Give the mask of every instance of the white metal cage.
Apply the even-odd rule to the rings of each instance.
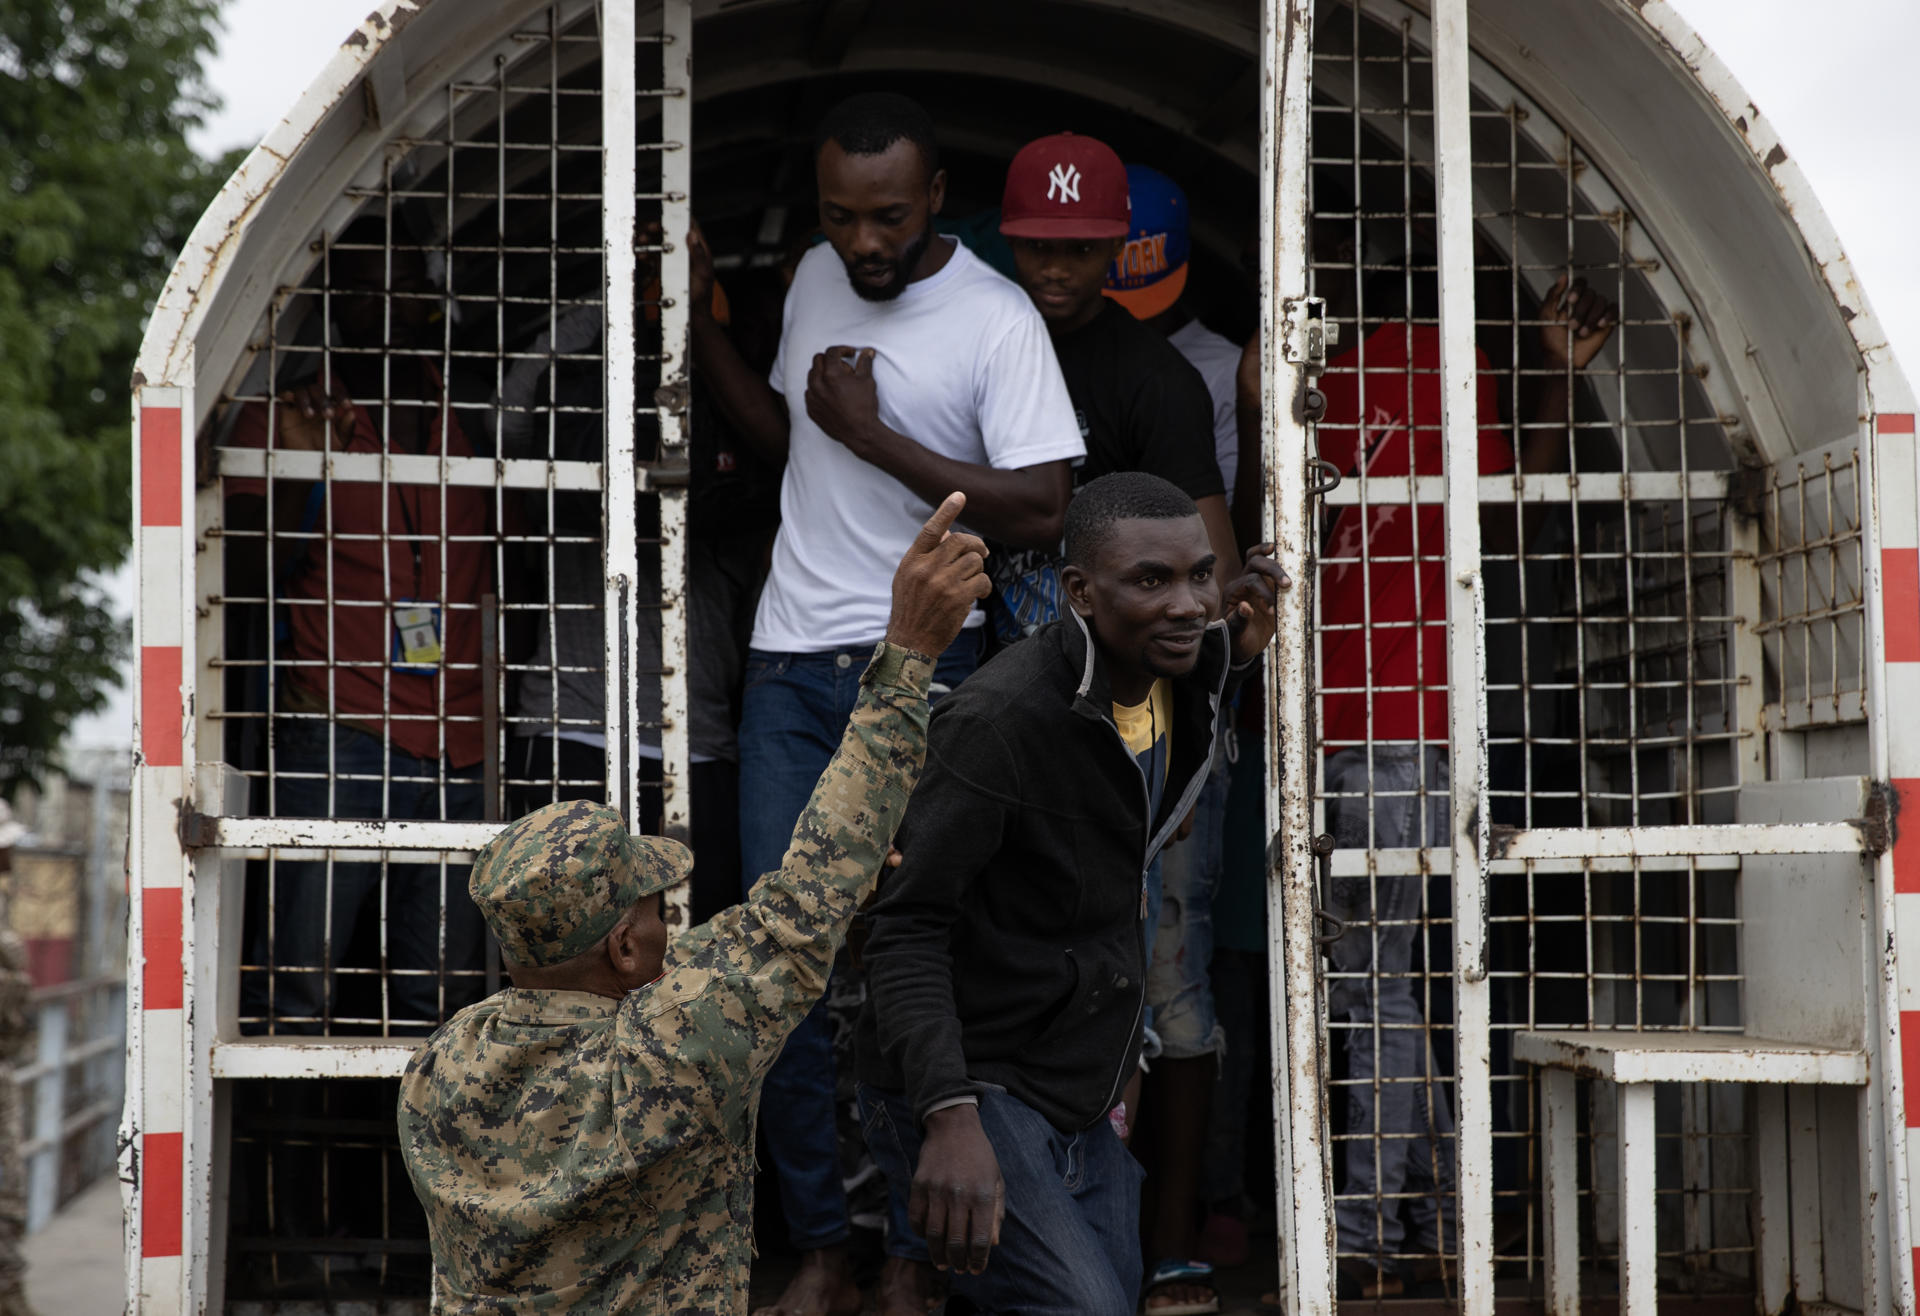
[[[380,1096],[421,1032],[499,979],[474,934],[458,933],[464,866],[504,818],[562,792],[596,796],[672,834],[689,827],[686,250],[696,168],[693,101],[712,106],[712,216],[761,231],[744,263],[776,261],[802,141],[829,88],[909,75],[951,114],[958,148],[989,161],[1054,125],[1017,116],[1088,113],[1165,151],[1192,142],[1198,260],[1231,268],[1239,187],[1258,203],[1267,527],[1295,581],[1269,671],[1269,912],[1280,1277],[1290,1311],[1330,1311],[1336,1268],[1384,1257],[1431,1266],[1463,1311],[1515,1295],[1570,1314],[1582,1285],[1617,1283],[1629,1311],[1670,1292],[1913,1311],[1899,1010],[1914,1000],[1897,935],[1920,888],[1888,819],[1920,764],[1891,732],[1891,710],[1920,695],[1914,405],[1842,256],[1771,130],[1663,0],[1581,6],[1508,0],[1276,0],[1139,7],[1058,0],[1018,8],[1035,32],[1076,31],[1090,9],[1134,32],[1040,68],[1009,53],[996,25],[822,3],[389,2],[372,15],[208,213],[158,309],[136,383],[140,672],[129,1112],[130,1302],[143,1311],[310,1297],[407,1301],[422,1294],[425,1259]],[[1619,327],[1584,370],[1542,362],[1543,302],[1565,274],[1619,306]],[[1452,1168],[1423,1184],[1355,1186],[1354,1163],[1409,1141]],[[385,643],[399,603],[433,610],[434,662]],[[1385,403],[1411,457],[1395,470],[1369,427]],[[1428,1112],[1411,1132],[1375,1118],[1399,1089]],[[1422,1211],[1439,1222],[1432,1250],[1387,1235]],[[1411,665],[1376,666],[1376,638],[1401,629]],[[356,759],[341,728],[414,751]],[[1385,1052],[1408,1041],[1422,1060],[1392,1073]]]

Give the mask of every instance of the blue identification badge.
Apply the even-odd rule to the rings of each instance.
[[[442,660],[442,647],[440,629],[440,611],[437,606],[408,601],[396,605],[393,614],[393,666],[396,671],[425,675],[436,675]]]

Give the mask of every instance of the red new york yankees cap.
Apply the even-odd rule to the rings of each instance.
[[[1120,157],[1105,143],[1090,137],[1062,133],[1039,139],[1022,148],[1010,164],[1003,197],[1000,230],[1005,236],[1044,239],[1096,239],[1124,237],[1131,230],[1128,177]]]

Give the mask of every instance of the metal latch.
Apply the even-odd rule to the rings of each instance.
[[[1287,298],[1283,304],[1282,356],[1290,364],[1299,365],[1316,374],[1324,371],[1327,363],[1327,348],[1338,340],[1338,324],[1327,319],[1325,300],[1317,297]]]
[[[1330,834],[1323,833],[1314,836],[1310,843],[1311,851],[1318,861],[1319,881],[1319,898],[1324,901],[1330,900],[1332,888],[1332,856],[1336,847],[1335,837]],[[1344,938],[1349,930],[1346,922],[1329,912],[1324,906],[1316,905],[1312,912],[1313,918],[1328,930],[1314,934],[1314,942],[1325,950]]]

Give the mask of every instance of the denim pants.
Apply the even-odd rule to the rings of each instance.
[[[1145,1173],[1106,1118],[1073,1134],[1062,1133],[1034,1110],[1005,1091],[993,1087],[981,1096],[980,1121],[995,1154],[1005,1189],[1005,1211],[1000,1243],[992,1249],[983,1274],[953,1276],[953,1294],[970,1302],[976,1311],[1034,1316],[1126,1316],[1136,1310],[1142,1271],[1139,1241],[1140,1185]],[[869,1147],[891,1183],[910,1185],[924,1140],[906,1096],[859,1085],[860,1112]]]
[[[860,680],[872,653],[871,646],[819,653],[777,653],[748,650],[740,732],[740,836],[743,887],[750,889],[759,876],[778,867],[792,839],[793,829],[839,744],[860,694]],[[836,1131],[834,1042],[823,998],[793,1032],[764,1082],[759,1114],[770,1157],[779,1171],[783,1207],[793,1247],[803,1252],[845,1242],[850,1232],[846,1194],[842,1183]],[[981,631],[964,630],[938,661],[933,682],[935,699],[972,673],[979,660]],[[904,1230],[904,1198],[891,1194],[892,1233]]]
[[[335,861],[330,869],[321,861],[280,861],[274,864],[271,927],[263,925],[251,960],[274,969],[244,974],[242,1013],[256,1018],[271,1016],[275,1033],[316,1034],[327,1030],[338,1003],[336,974],[361,919],[379,916],[383,882],[378,863]],[[443,809],[438,761],[418,758],[356,727],[307,718],[280,718],[276,723],[275,816],[372,819],[479,820],[483,814],[480,768],[447,769]],[[484,921],[467,893],[468,865],[441,865],[389,863],[385,873],[383,956],[387,967],[384,1013],[392,1036],[424,1035],[449,1015],[483,996]]]
[[[1150,942],[1146,998],[1159,1045],[1158,1054],[1171,1060],[1221,1054],[1224,1038],[1217,1020],[1209,972],[1213,951],[1212,903],[1222,870],[1225,815],[1230,776],[1224,747],[1216,750],[1212,771],[1195,804],[1195,827],[1185,840],[1170,844],[1157,858],[1161,880],[1161,898],[1155,916],[1156,933]]]
[[[1435,1074],[1413,966],[1426,880],[1417,874],[1332,879],[1326,905],[1350,930],[1329,949],[1328,1015],[1347,1059],[1345,1189],[1335,1208],[1340,1253],[1385,1260],[1411,1249],[1444,1250],[1457,1246],[1453,1122],[1446,1086]],[[1449,834],[1448,759],[1442,745],[1378,744],[1368,747],[1341,749],[1326,759],[1327,818],[1337,849],[1382,849],[1445,845]],[[1372,801],[1372,837],[1368,835],[1368,801]],[[1425,808],[1419,793],[1424,765]]]

